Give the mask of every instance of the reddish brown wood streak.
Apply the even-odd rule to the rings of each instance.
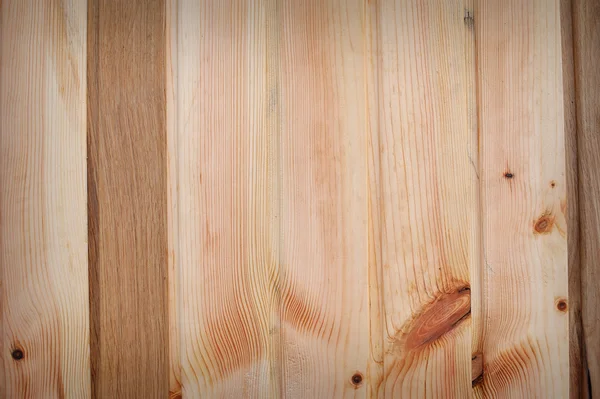
[[[408,322],[406,328],[401,329],[400,337],[397,340],[395,347],[400,343],[402,349],[409,351],[417,349],[430,343],[435,341],[454,328],[462,321],[470,315],[471,309],[471,296],[469,287],[463,287],[452,293],[444,293],[431,303],[425,306],[423,310],[414,318]]]

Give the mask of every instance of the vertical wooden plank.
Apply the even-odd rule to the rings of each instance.
[[[377,103],[369,108],[376,108],[377,130],[370,133],[377,139],[373,154],[379,160],[371,165],[378,183],[379,244],[383,291],[384,379],[379,389],[380,397],[468,397],[471,391],[471,304],[470,269],[477,264],[476,229],[477,158],[474,119],[474,86],[470,80],[473,74],[473,28],[472,11],[464,1],[444,1],[380,0],[376,2],[377,23],[372,26],[376,36]]]
[[[281,134],[280,160],[281,174],[281,273],[280,277],[282,346],[282,396],[293,398],[316,397],[365,397],[368,389],[366,378],[369,362],[368,240],[368,216],[366,158],[366,123],[364,15],[364,2],[357,0],[346,1],[284,0],[280,2]]]
[[[587,398],[587,368],[585,358],[581,309],[581,279],[580,256],[579,223],[579,215],[577,143],[575,87],[573,48],[572,0],[560,0],[561,26],[562,62],[564,96],[565,142],[566,173],[567,185],[567,226],[568,248],[569,336],[570,386],[569,393],[571,398]]]
[[[600,99],[598,93],[600,89],[600,0],[573,0],[573,28],[577,113],[580,230],[580,249],[583,329],[589,378],[590,395],[599,395],[600,389],[600,293],[598,281],[600,281],[600,265],[598,261],[600,254],[600,184],[600,160],[598,156],[600,149]]]
[[[88,176],[90,290],[92,341],[93,395],[99,398],[165,398],[168,394],[169,374],[168,370],[167,267],[167,182],[165,91],[165,4],[163,0],[89,0],[88,78]]]
[[[88,397],[90,393],[88,286],[86,208],[85,142],[86,111],[85,106],[86,0],[56,1],[35,1],[5,0],[0,2],[0,38],[1,44],[0,89],[0,253],[2,288],[2,354],[0,397]]]
[[[169,19],[169,30],[176,38],[171,41],[171,57],[174,95],[168,113],[173,120],[169,125],[169,155],[173,160],[170,178],[175,180],[170,209],[173,220],[174,282],[171,286],[171,300],[177,302],[178,337],[172,339],[179,341],[180,383],[172,382],[172,395],[176,397],[180,388],[183,397],[279,397],[279,300],[278,271],[279,267],[278,126],[279,105],[276,60],[276,6],[273,0],[245,1],[180,0],[168,2],[169,9],[176,15]]]
[[[564,105],[563,101],[560,0],[531,0],[489,1],[477,0],[476,14],[479,103],[482,169],[480,173],[482,188],[485,314],[483,345],[484,367],[483,382],[476,393],[480,396],[523,397],[533,396],[566,398],[569,390],[569,365],[567,249]]]

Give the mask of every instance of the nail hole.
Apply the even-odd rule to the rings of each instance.
[[[508,179],[512,179],[514,176],[514,174],[510,172],[506,172],[504,175],[504,177]]]
[[[361,385],[363,380],[363,377],[361,373],[360,372],[356,372],[351,378],[351,383],[357,387]]]
[[[21,349],[16,349],[12,351],[11,355],[15,360],[19,360],[23,359],[24,355]]]
[[[550,186],[553,188],[557,187],[556,186],[556,182],[555,181],[551,181]]]

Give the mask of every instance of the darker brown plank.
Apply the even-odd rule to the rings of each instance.
[[[569,308],[570,364],[570,398],[586,397],[585,392],[587,388],[587,374],[584,356],[582,324],[581,315],[581,273],[579,257],[579,221],[578,198],[577,147],[575,84],[573,58],[572,0],[561,0],[561,24],[564,98],[565,128],[565,144],[567,172],[567,208],[568,230]]]
[[[88,0],[88,194],[92,383],[93,396],[97,398],[168,398],[167,291],[167,183],[165,105],[165,0]]]
[[[589,397],[598,397],[600,390],[600,266],[598,260],[600,253],[600,179],[600,98],[597,91],[600,86],[600,12],[600,0],[572,0],[574,73],[575,83],[578,161],[578,184],[580,227],[579,234],[580,248],[582,329],[584,340],[585,359],[587,363],[588,393]]]

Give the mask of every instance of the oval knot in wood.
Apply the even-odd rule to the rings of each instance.
[[[554,222],[554,218],[551,214],[547,213],[545,213],[535,222],[534,226],[534,230],[536,234],[547,234],[551,232]]]
[[[405,336],[405,348],[409,350],[415,349],[427,344],[433,342],[454,328],[471,313],[471,308],[470,287],[464,287],[453,293],[445,293],[428,305],[412,320],[408,329],[402,329],[407,332]]]

